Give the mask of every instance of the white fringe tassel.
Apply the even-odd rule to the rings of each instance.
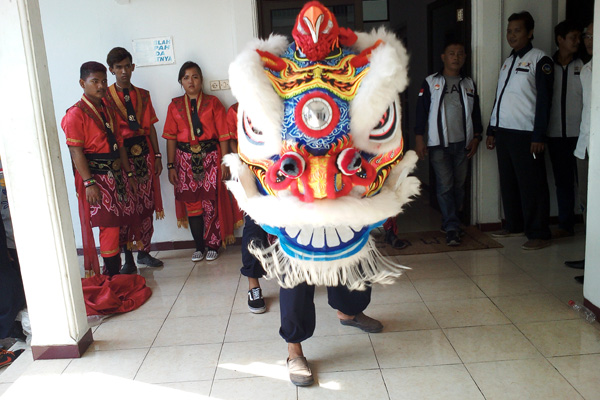
[[[249,245],[249,250],[262,264],[266,272],[266,279],[276,279],[281,287],[292,288],[305,282],[311,285],[328,286],[347,286],[349,290],[363,290],[375,283],[384,284],[390,284],[402,274],[402,270],[410,268],[395,263],[380,253],[375,246],[374,240],[370,237],[362,250],[354,256],[334,261],[320,262],[291,258],[281,247],[278,240],[267,248],[258,247],[252,241]]]

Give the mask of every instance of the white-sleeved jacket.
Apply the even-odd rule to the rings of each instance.
[[[490,121],[490,129],[488,129],[488,136],[500,128],[506,130],[533,133],[532,142],[542,142],[546,133],[552,96],[553,76],[553,62],[543,51],[533,48],[530,43],[524,48],[511,54],[504,62],[499,74],[498,84],[495,101]]]
[[[448,147],[448,133],[446,116],[444,104],[444,97],[446,82],[444,76],[440,73],[436,73],[427,77],[422,84],[417,103],[417,117],[415,131],[416,135],[423,135],[427,132],[427,146],[432,147],[439,146]],[[462,119],[463,123],[466,145],[473,139],[475,133],[480,134],[483,130],[478,96],[475,83],[471,78],[462,76],[459,82],[460,90],[460,96],[463,114],[454,117]]]

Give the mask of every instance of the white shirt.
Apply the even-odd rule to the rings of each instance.
[[[574,154],[577,158],[585,159],[586,155],[586,152],[588,152],[590,131],[591,113],[591,103],[592,81],[592,65],[593,59],[583,66],[580,77],[583,91],[582,95],[583,99],[582,119],[581,120],[579,137]]]

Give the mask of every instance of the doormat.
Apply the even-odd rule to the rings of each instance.
[[[389,244],[385,243],[383,234],[376,236],[376,245],[382,254],[391,256],[402,255],[430,254],[443,252],[477,250],[503,247],[500,243],[494,240],[474,226],[470,226],[463,229],[465,235],[461,237],[461,244],[458,246],[446,246],[445,232],[437,231],[432,231],[401,233],[397,236],[401,239],[410,242],[409,246],[403,249],[395,249]]]

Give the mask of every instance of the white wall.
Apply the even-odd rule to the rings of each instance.
[[[60,123],[67,109],[80,99],[82,91],[78,83],[80,64],[92,60],[105,63],[108,50],[119,45],[132,51],[131,40],[172,35],[176,63],[171,65],[136,68],[132,80],[134,84],[150,91],[157,115],[160,120],[156,125],[157,133],[161,135],[168,105],[172,97],[180,96],[183,92],[177,81],[178,69],[187,60],[194,60],[203,68],[205,93],[216,95],[227,108],[235,101],[230,91],[210,92],[208,81],[226,79],[229,64],[245,44],[255,36],[255,6],[252,0],[179,0],[172,2],[157,0],[101,0],[88,1],[73,0],[39,0],[57,123],[61,146],[61,150],[69,191],[69,201],[74,222],[76,244],[81,247],[81,234],[70,158]],[[154,242],[191,240],[190,231],[176,228],[173,189],[167,178],[167,173],[161,175],[162,194],[166,218],[155,222]],[[165,156],[163,163],[166,172],[166,144],[164,139],[159,139],[161,151]],[[115,80],[109,73],[109,84]]]

